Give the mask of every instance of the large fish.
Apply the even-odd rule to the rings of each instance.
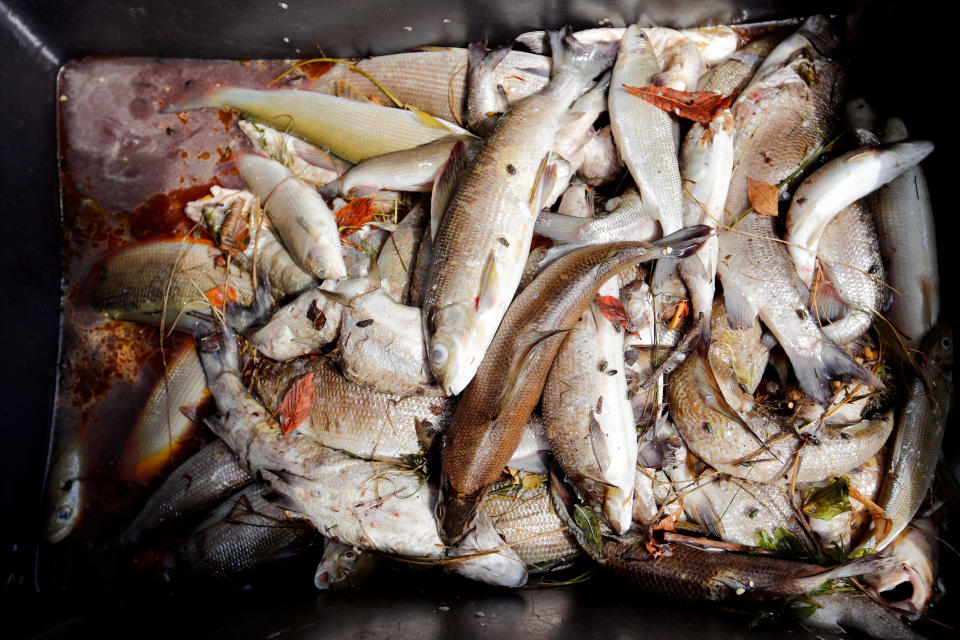
[[[893,300],[887,315],[890,320],[905,336],[907,344],[913,348],[918,348],[924,336],[938,321],[940,310],[940,294],[936,237],[929,191],[922,168],[915,166],[880,189],[874,217],[882,254],[886,262],[888,281],[893,292]],[[886,144],[907,138],[906,128],[900,120],[892,119],[885,125],[883,139]]]
[[[647,530],[636,530],[623,537],[605,535],[601,529],[585,532],[558,497],[554,497],[557,511],[585,551],[602,567],[629,582],[648,591],[678,599],[735,602],[769,600],[802,595],[828,580],[867,573],[891,565],[889,558],[867,556],[829,569],[801,562],[705,549],[683,543],[670,543],[660,557],[655,557],[644,544],[649,538]]]
[[[890,531],[881,539],[876,539],[874,535],[861,544],[859,548],[874,548],[879,551],[892,543],[915,515],[933,482],[953,396],[952,368],[953,360],[952,329],[941,324],[931,329],[925,337],[921,349],[923,356],[920,372],[910,376],[907,383],[906,400],[897,415],[896,434],[890,453],[886,476],[877,503],[891,520]]]
[[[473,377],[520,282],[532,238],[534,222],[544,193],[552,190],[546,166],[561,117],[589,81],[611,64],[611,49],[585,47],[574,40],[556,35],[554,70],[550,84],[540,92],[515,104],[485,141],[474,165],[467,171],[450,200],[432,245],[432,261],[422,308],[430,361],[439,385],[451,396],[460,393]]]
[[[543,390],[543,413],[551,449],[561,469],[591,505],[599,507],[613,528],[621,534],[631,527],[635,468],[637,464],[637,438],[633,410],[627,395],[626,370],[624,362],[624,331],[605,318],[592,304],[565,339],[556,356]],[[600,288],[600,294],[617,295],[615,283],[612,292],[605,292],[612,281]]]
[[[733,106],[735,125],[734,170],[725,204],[727,228],[720,232],[718,272],[722,280],[729,319],[735,326],[749,326],[758,314],[787,353],[803,391],[822,404],[828,399],[830,382],[837,378],[851,378],[879,387],[880,382],[825,336],[806,307],[808,294],[775,230],[775,217],[748,211],[748,179],[778,186],[828,141],[826,137],[833,128],[843,95],[843,75],[839,65],[827,57],[836,47],[836,40],[825,17],[815,16],[807,20],[802,28],[772,51]]]
[[[394,151],[411,148],[451,134],[470,134],[465,129],[422,113],[358,102],[310,91],[287,90],[263,91],[240,88],[223,88],[194,102],[174,107],[179,110],[207,107],[231,107],[273,128],[283,130],[325,149],[351,163]]]
[[[386,294],[399,303],[420,306],[411,302],[410,295],[419,246],[429,220],[429,211],[421,205],[415,205],[398,224],[382,248],[377,259],[377,269],[380,274],[380,286]]]
[[[896,590],[900,584],[909,584],[911,588],[910,596],[888,603],[897,608],[909,611],[911,619],[916,619],[925,613],[932,597],[937,576],[938,548],[937,527],[929,517],[912,521],[909,528],[905,529],[887,551],[897,560],[896,566],[884,571],[875,572],[866,576],[865,580],[877,596],[889,600],[893,599],[904,590]]]
[[[363,548],[401,556],[442,559],[445,549],[436,530],[437,490],[408,465],[382,461],[369,461],[325,447],[313,437],[295,430],[284,435],[279,425],[264,406],[254,400],[242,385],[236,340],[229,331],[199,339],[201,356],[210,389],[221,415],[209,421],[211,428],[236,452],[240,452],[245,466],[262,480],[283,507],[309,519],[322,534]],[[526,580],[526,570],[516,554],[503,546],[502,539],[494,534],[495,541],[484,536],[480,550],[493,552],[460,559],[447,565],[450,570],[505,586],[520,587]]]
[[[241,176],[252,192],[258,196],[284,244],[299,266],[320,279],[339,279],[348,275],[344,264],[336,219],[314,188],[295,178],[288,168],[277,162],[262,156],[248,154],[239,158],[237,162]]]
[[[240,119],[237,124],[250,141],[263,153],[287,166],[297,178],[317,187],[323,186],[335,180],[350,169],[350,164],[324,150],[287,133],[282,132],[262,124]]]
[[[443,495],[441,525],[446,539],[457,540],[464,534],[487,490],[496,480],[519,442],[522,427],[539,399],[551,364],[567,332],[571,329],[604,282],[619,272],[640,263],[663,256],[682,257],[700,244],[707,229],[695,227],[653,243],[617,243],[580,249],[552,263],[514,301],[499,328],[477,374],[457,404],[442,456],[443,476],[441,488]]]
[[[627,28],[620,43],[620,51],[614,68],[608,100],[609,112],[614,138],[621,156],[630,171],[638,188],[647,214],[652,218],[660,221],[665,236],[683,227],[681,205],[681,181],[673,131],[673,122],[669,113],[629,93],[625,86],[641,87],[652,83],[653,78],[661,69],[648,32],[634,25]]]
[[[801,621],[802,625],[814,630],[838,634],[845,634],[852,629],[864,632],[873,638],[880,640],[924,640],[924,636],[904,624],[896,612],[876,602],[868,596],[860,593],[840,592],[812,597],[814,608],[810,615]]]

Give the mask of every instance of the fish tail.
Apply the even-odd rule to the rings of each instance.
[[[824,336],[820,353],[812,355],[800,354],[791,349],[787,352],[802,390],[822,405],[828,402],[832,394],[830,384],[833,380],[852,381],[859,381],[875,389],[884,389],[883,383],[841,348]]]
[[[268,319],[273,308],[274,302],[267,274],[258,269],[259,275],[253,302],[248,307],[235,302],[227,303],[225,311],[225,321],[229,326],[245,335],[252,328],[260,325]]]
[[[240,376],[239,353],[236,337],[232,329],[224,325],[219,330],[210,322],[202,322],[198,321],[194,328],[194,342],[197,347],[202,365],[209,385],[225,373],[231,373]]]
[[[161,113],[174,113],[205,108],[221,108],[231,105],[229,96],[230,92],[243,91],[238,89],[223,89],[203,95],[195,96],[182,101],[176,102],[165,107],[160,110]]]
[[[468,75],[477,67],[483,74],[492,74],[495,69],[508,54],[512,49],[512,42],[488,51],[481,43],[470,43],[468,46]]]
[[[553,31],[549,33],[553,62],[553,72],[552,77],[556,77],[561,71],[571,67],[575,68],[578,76],[584,84],[611,66],[616,58],[619,48],[619,42],[601,42],[589,45],[581,43],[572,34],[568,26],[559,31]]]
[[[891,568],[898,563],[896,558],[882,554],[869,554],[844,563],[827,570],[814,573],[809,575],[796,577],[793,581],[795,586],[804,593],[809,592],[826,581],[841,578],[846,578],[873,573]]]
[[[556,242],[577,244],[583,242],[583,231],[593,219],[566,215],[547,211],[543,211],[538,216],[535,222],[534,233],[548,238]]]
[[[318,192],[328,206],[332,208],[333,200],[340,194],[342,181],[339,178],[318,188]]]

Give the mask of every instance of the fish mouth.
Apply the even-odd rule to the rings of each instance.
[[[479,507],[486,492],[486,487],[482,487],[478,492],[467,496],[458,495],[448,482],[444,480],[438,505],[439,534],[444,545],[455,546],[459,544],[469,531],[477,513]]]

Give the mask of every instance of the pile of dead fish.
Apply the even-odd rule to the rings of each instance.
[[[171,433],[184,419],[177,410],[211,393],[218,412],[206,422],[218,438],[171,474],[129,526],[123,543],[134,548],[194,514],[210,513],[195,533],[173,547],[170,562],[198,575],[230,575],[310,542],[317,531],[330,540],[317,584],[355,584],[381,557],[425,563],[499,586],[520,587],[531,573],[565,568],[580,554],[647,590],[693,600],[753,601],[792,598],[792,611],[816,628],[858,627],[878,637],[912,637],[900,617],[922,615],[936,583],[935,516],[923,520],[951,399],[952,333],[939,322],[938,278],[932,215],[920,163],[934,145],[910,140],[901,121],[878,122],[866,102],[847,99],[837,37],[826,18],[799,23],[693,29],[638,28],[524,34],[517,40],[531,50],[435,49],[372,58],[330,70],[314,91],[225,88],[180,108],[230,108],[256,150],[235,159],[247,191],[216,188],[184,212],[206,230],[205,237],[135,246],[110,260],[92,290],[92,306],[112,319],[158,322],[193,332],[196,346],[173,360],[148,409]],[[909,580],[912,597],[883,606],[876,596]],[[346,77],[352,95],[334,95]]]

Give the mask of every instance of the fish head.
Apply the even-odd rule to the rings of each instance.
[[[81,483],[79,477],[81,464],[80,453],[75,446],[67,449],[55,463],[48,481],[48,492],[47,502],[49,511],[44,524],[44,539],[51,544],[60,542],[71,534],[80,518],[81,512]]]
[[[473,377],[479,365],[478,349],[479,339],[479,328],[474,310],[460,303],[445,306],[433,313],[427,313],[425,317],[425,336],[430,364],[436,379],[446,395],[455,395],[464,389]]]
[[[444,544],[454,546],[460,543],[469,532],[475,520],[481,504],[486,494],[487,486],[482,487],[479,491],[469,495],[461,495],[453,488],[445,474],[440,482],[440,492],[436,510],[436,514],[439,525],[439,534]]]
[[[310,252],[305,259],[307,269],[321,279],[341,280],[348,275],[340,246],[324,243],[318,243]]]
[[[953,329],[946,325],[941,324],[933,327],[924,339],[922,350],[928,361],[928,365],[934,367],[939,372],[943,379],[948,380],[952,379],[953,353]]]
[[[356,586],[372,572],[379,562],[379,557],[374,554],[362,550],[346,543],[330,541],[322,559],[317,568],[315,575],[315,585],[317,589],[334,591]]]

